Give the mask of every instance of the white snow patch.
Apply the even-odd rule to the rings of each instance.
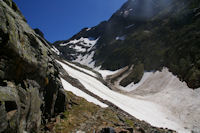
[[[154,73],[152,72],[145,72],[142,78],[139,83],[135,84],[134,83],[134,82],[131,83],[125,87],[121,86],[119,86],[119,90],[120,88],[121,90],[129,92],[134,90],[141,85],[146,81],[147,78],[148,80],[148,76],[149,77]]]
[[[180,81],[178,77],[174,76],[171,72],[169,72],[167,68],[163,68],[163,70],[161,71],[156,71],[155,73],[151,73],[142,84],[141,82],[140,85],[134,90],[128,93],[131,95],[132,94],[133,95],[137,94],[138,95],[142,95],[145,99],[161,105],[167,107],[178,119],[184,123],[184,127],[185,127],[194,131],[195,132],[200,132],[200,88],[193,90],[187,86],[188,85],[184,82]]]
[[[122,12],[121,11],[121,15],[123,12],[123,16],[126,17],[128,16],[133,9],[131,8],[126,10]]]
[[[181,121],[174,117],[168,109],[152,102],[146,101],[135,97],[131,97],[115,92],[111,90],[99,81],[98,80],[79,71],[75,70],[68,66],[58,61],[69,74],[71,76],[79,80],[85,87],[89,91],[102,98],[111,102],[120,108],[139,119],[147,122],[154,126],[159,127],[167,128],[178,131],[178,132],[183,133],[189,133],[190,131],[184,128]]]
[[[159,105],[167,107],[178,120],[182,122],[185,128],[192,130],[195,132],[200,132],[200,88],[193,90],[192,89],[188,87],[186,83],[179,80],[179,78],[174,75],[170,72],[169,72],[167,68],[163,68],[163,70],[162,71],[150,72],[145,72],[141,81],[137,84],[132,83],[129,85],[125,87],[121,87],[119,88],[127,92],[129,96],[133,97],[137,95],[141,96],[143,100],[144,99],[159,104]]]
[[[77,62],[83,65],[85,65],[91,68],[94,68],[95,62],[93,61],[93,57],[95,52],[94,51],[89,54],[83,55],[85,56],[79,55],[76,60],[73,61],[76,62]]]
[[[129,11],[125,10],[127,11],[124,11],[124,17],[127,17],[129,15]]]
[[[124,28],[128,29],[134,26],[136,24],[132,24],[127,26]]]
[[[81,38],[77,40],[77,39],[69,41],[68,43],[60,44],[60,46],[65,46],[69,44],[75,44],[80,43],[84,46],[90,47],[91,46],[95,45],[99,38],[98,38],[95,40],[90,40],[89,38],[85,38],[81,37]]]
[[[102,75],[103,79],[106,79],[107,76],[112,75],[120,71],[122,69],[120,69],[115,71],[105,70],[97,70],[97,72],[98,72]]]
[[[95,62],[93,61],[93,57],[95,52],[93,50],[95,49],[93,49],[95,45],[99,39],[98,37],[97,39],[91,38],[83,38],[83,37],[79,39],[78,42],[81,42],[82,46],[87,47],[88,47],[87,52],[87,54],[83,55],[84,54],[79,54],[75,60],[73,60],[73,62],[77,62],[83,65],[85,65],[91,68],[94,68]],[[83,49],[78,48],[78,46],[76,46],[75,49],[80,50],[78,51],[83,53],[86,52],[86,49],[83,50]],[[78,41],[76,40],[72,40],[74,41],[70,41],[69,43],[73,43]]]
[[[58,55],[60,55],[60,51],[54,46],[52,46],[51,50],[57,54]]]
[[[87,28],[86,31],[92,30],[91,29],[91,28]]]
[[[124,35],[122,36],[118,36],[114,39],[118,40],[122,40],[122,41],[126,39],[126,36]]]
[[[68,44],[64,43],[62,43],[58,45],[62,46],[66,46]]]
[[[72,48],[78,52],[86,52],[86,48],[80,47],[82,46],[74,45],[76,46]]]
[[[61,78],[61,81],[65,90],[68,91],[69,91],[76,95],[85,99],[89,102],[91,102],[102,107],[103,108],[105,108],[109,106],[105,104],[96,99],[97,98],[92,97],[79,89],[73,86],[65,80]]]
[[[89,70],[85,69],[82,68],[74,64],[70,63],[66,61],[64,62],[66,63],[84,72],[92,76],[97,77],[98,77],[97,74],[96,74],[93,72]]]

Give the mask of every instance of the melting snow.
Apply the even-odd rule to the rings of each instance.
[[[74,44],[78,42],[82,45],[80,46],[77,46],[77,44],[74,48],[76,51],[81,52],[83,53],[87,51],[88,53],[84,55],[83,54],[79,54],[76,59],[77,60],[72,61],[75,62],[77,62],[83,65],[85,65],[91,68],[94,68],[95,62],[93,61],[93,57],[95,52],[93,51],[92,51],[95,45],[99,39],[98,37],[97,39],[91,38],[82,38],[84,37],[80,38],[79,40],[73,40],[69,42],[66,44],[64,45],[67,45],[71,43],[75,43]],[[85,47],[89,48],[86,50],[86,48],[80,48],[81,46]]]
[[[89,54],[83,55],[85,56],[79,55],[76,60],[73,61],[76,62],[77,62],[83,65],[85,65],[91,68],[94,68],[95,62],[93,61],[94,51]]]
[[[77,40],[77,39],[69,41],[68,43],[60,44],[60,46],[65,46],[69,44],[75,44],[80,43],[84,46],[88,46],[87,47],[95,45],[98,40],[99,39],[93,40],[88,39],[90,38],[85,38],[81,37],[81,38]]]
[[[130,97],[131,95],[140,95],[144,97],[145,99],[161,105],[167,107],[179,120],[183,122],[185,127],[192,130],[197,133],[199,133],[200,131],[200,88],[193,90],[188,87],[186,83],[181,81],[175,76],[170,72],[169,72],[167,68],[163,68],[163,70],[161,71],[157,71],[154,73],[149,73],[143,76],[143,78],[138,84],[138,85],[130,89],[125,87],[125,89],[128,89]],[[129,90],[133,89],[133,91]]]
[[[86,48],[82,48],[81,46],[76,45],[73,49],[77,51],[78,52],[86,52]]]
[[[94,77],[98,77],[96,76],[98,75],[93,72],[86,69],[84,69],[80,67],[66,61],[64,62],[66,63],[84,72]]]
[[[142,78],[139,83],[135,84],[134,83],[134,82],[129,84],[129,85],[125,87],[121,86],[119,86],[119,90],[120,88],[121,90],[129,92],[134,90],[145,82],[147,78],[148,79],[153,73],[154,72],[145,72]]]
[[[116,40],[122,40],[122,41],[126,39],[126,36],[124,35],[125,36],[122,36],[118,37],[120,36],[116,37]]]
[[[91,29],[91,28],[87,28],[86,31],[92,30]]]
[[[183,133],[189,133],[190,131],[184,128],[181,121],[178,120],[167,108],[163,106],[163,107],[158,104],[145,100],[140,99],[135,97],[130,97],[116,92],[111,90],[99,81],[98,80],[79,71],[75,70],[68,66],[60,62],[59,62],[63,67],[69,74],[71,76],[79,80],[85,87],[89,91],[102,98],[111,102],[120,108],[139,119],[147,122],[154,126],[159,127],[167,128],[178,131],[178,132]]]
[[[95,70],[98,72],[102,75],[103,79],[106,79],[107,76],[112,75],[116,73],[122,69],[120,69],[115,71],[105,70]]]
[[[79,89],[73,86],[65,80],[61,78],[61,81],[65,90],[72,92],[72,93],[85,99],[89,102],[91,102],[104,108],[108,107],[109,106],[101,102],[93,97],[92,97]]]
[[[52,46],[51,50],[54,52],[58,55],[60,55],[60,53],[58,49],[56,47]]]
[[[127,17],[130,13],[130,12],[134,10],[131,8],[126,10],[125,10],[119,13],[122,15],[122,13],[124,17]]]

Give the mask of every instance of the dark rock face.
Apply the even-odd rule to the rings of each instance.
[[[144,64],[144,71],[153,71],[162,69],[162,67],[168,67],[171,72],[179,77],[180,80],[185,81],[190,88],[196,88],[200,87],[200,82],[199,67],[198,63],[200,51],[198,44],[200,40],[197,36],[199,36],[199,22],[200,20],[198,16],[199,12],[200,3],[195,0],[189,1],[176,1],[176,0],[171,3],[169,3],[161,10],[158,8],[151,8],[156,10],[152,18],[144,20],[139,19],[135,19],[134,15],[131,14],[125,18],[118,13],[124,10],[132,4],[126,4],[116,13],[113,16],[109,21],[115,24],[114,28],[115,27],[121,27],[117,25],[123,25],[118,31],[110,30],[115,32],[106,39],[107,35],[99,40],[97,50],[94,59],[97,65],[100,64],[102,68],[115,70],[128,65],[135,64],[133,65]],[[116,40],[115,37],[118,36],[125,36],[125,40]],[[131,25],[127,27],[125,27],[127,23],[130,23]],[[158,5],[162,7],[162,4],[158,4]]]
[[[141,74],[145,71],[153,71],[162,69],[163,67],[167,67],[172,73],[178,76],[181,81],[185,81],[189,87],[194,89],[200,87],[200,72],[199,68],[200,57],[199,59],[200,51],[199,43],[200,41],[199,37],[200,17],[200,2],[197,0],[192,0],[188,1],[184,0],[129,0],[115,13],[114,13],[110,19],[88,30],[85,29],[80,32],[69,40],[62,42],[68,42],[71,40],[83,37],[100,37],[95,47],[95,53],[93,58],[96,66],[100,66],[104,69],[115,70],[126,66],[137,65],[144,65],[144,70],[138,74],[139,76],[135,79],[140,79]],[[56,42],[55,45],[61,52],[62,57],[71,57],[66,59],[74,60],[76,58],[74,53],[70,54],[65,47],[59,47],[60,42]],[[123,85],[127,85],[128,82]]]
[[[44,43],[48,43],[50,46],[51,47],[50,43],[51,44],[47,39],[46,41],[44,34],[40,29],[36,28],[34,29],[32,30],[34,30],[36,34],[40,36],[40,38],[42,38],[41,42],[42,40],[43,42]],[[47,42],[44,42],[45,41]]]
[[[40,29],[36,28],[35,30],[34,28],[35,33],[39,35],[43,38],[44,38],[44,34],[43,33]]]
[[[65,110],[66,98],[65,94],[63,90],[62,85],[59,78],[59,66],[56,62],[48,45],[45,40],[38,35],[29,27],[24,18],[15,4],[12,0],[4,0],[0,2],[0,70],[0,132],[21,132],[25,131],[30,132],[39,132],[41,124],[44,120],[53,116]]]
[[[108,128],[104,128],[98,133],[116,133],[114,129],[110,127]]]

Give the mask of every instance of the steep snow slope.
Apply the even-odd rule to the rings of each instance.
[[[152,77],[153,72],[145,72],[143,75],[143,76],[139,83],[135,84],[134,82],[131,83],[125,87],[121,86],[120,83],[121,80],[126,77],[129,75],[122,75],[122,78],[119,79],[122,79],[117,81],[117,84],[114,85],[118,85],[116,87],[124,91],[129,92],[134,90],[144,83],[148,77],[149,78],[151,75]]]
[[[132,87],[128,86],[124,88],[123,89],[127,91],[129,96],[133,96],[138,95],[142,96],[147,100],[155,102],[163,106],[165,106],[176,116],[178,116],[178,119],[182,121],[186,127],[198,133],[200,132],[200,88],[196,90],[191,90],[193,89],[188,88],[185,82],[181,82],[178,78],[171,73],[169,72],[167,68],[165,68],[160,72],[158,71],[154,73],[152,72],[145,73],[141,81],[137,84],[132,86]]]
[[[81,97],[85,99],[89,102],[91,102],[102,107],[103,108],[109,107],[107,105],[92,97],[79,89],[73,86],[65,80],[61,78],[61,81],[64,89],[68,91],[70,91],[76,95]]]
[[[175,76],[170,72],[169,72],[167,68],[163,68],[163,70],[162,71],[150,72],[145,72],[140,82],[136,84],[132,83],[131,83],[125,87],[123,87],[118,84],[116,84],[118,80],[127,75],[125,74],[122,75],[113,83],[115,87],[125,92],[122,92],[127,95],[132,97],[139,96],[143,99],[159,104],[159,105],[167,107],[178,119],[184,123],[185,127],[190,129],[198,133],[200,132],[200,88],[193,90],[188,87],[186,83],[181,81]],[[119,72],[114,74],[114,75],[118,75]],[[108,77],[107,78],[112,77],[112,75]]]
[[[93,62],[93,57],[95,52],[94,51],[96,46],[94,45],[98,42],[99,38],[86,37],[88,38],[80,37],[82,38],[72,40],[65,42],[63,42],[57,45],[55,45],[60,52],[59,54],[65,58],[75,62],[79,62],[81,64],[86,65],[92,68],[94,67],[95,62]],[[51,49],[54,51],[55,51],[55,49]]]
[[[102,75],[103,79],[106,79],[107,76],[112,75],[119,72],[121,69],[115,71],[105,70],[100,70],[99,68],[95,70],[100,73]]]
[[[118,93],[111,90],[99,81],[96,79],[90,76],[72,68],[60,62],[59,62],[62,66],[69,74],[71,76],[79,80],[84,86],[89,91],[102,98],[111,102],[123,110],[141,120],[143,120],[157,127],[162,127],[172,129],[182,133],[190,132],[189,130],[185,129],[183,123],[170,112],[166,107],[158,105],[158,104],[145,100],[141,98],[137,98],[136,96],[132,97],[121,94]]]
[[[79,55],[76,60],[72,60],[75,62],[77,62],[83,65],[85,65],[91,68],[94,68],[95,62],[93,61],[94,53],[96,52],[93,51],[89,53],[83,56],[84,55]]]
[[[96,76],[98,75],[93,72],[82,68],[73,64],[66,61],[63,61],[66,63],[73,67],[74,67],[90,75],[94,77],[98,77]]]
[[[51,50],[57,54],[58,55],[60,55],[60,53],[58,49],[54,46],[52,44],[52,46]]]

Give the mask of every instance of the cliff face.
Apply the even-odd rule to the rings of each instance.
[[[25,131],[30,132],[38,132],[42,123],[45,123],[45,120],[65,110],[66,101],[66,97],[61,84],[59,77],[59,65],[55,61],[49,46],[43,38],[38,35],[29,27],[24,18],[15,4],[12,0],[1,0],[0,3],[0,69],[0,132],[21,132]]]

